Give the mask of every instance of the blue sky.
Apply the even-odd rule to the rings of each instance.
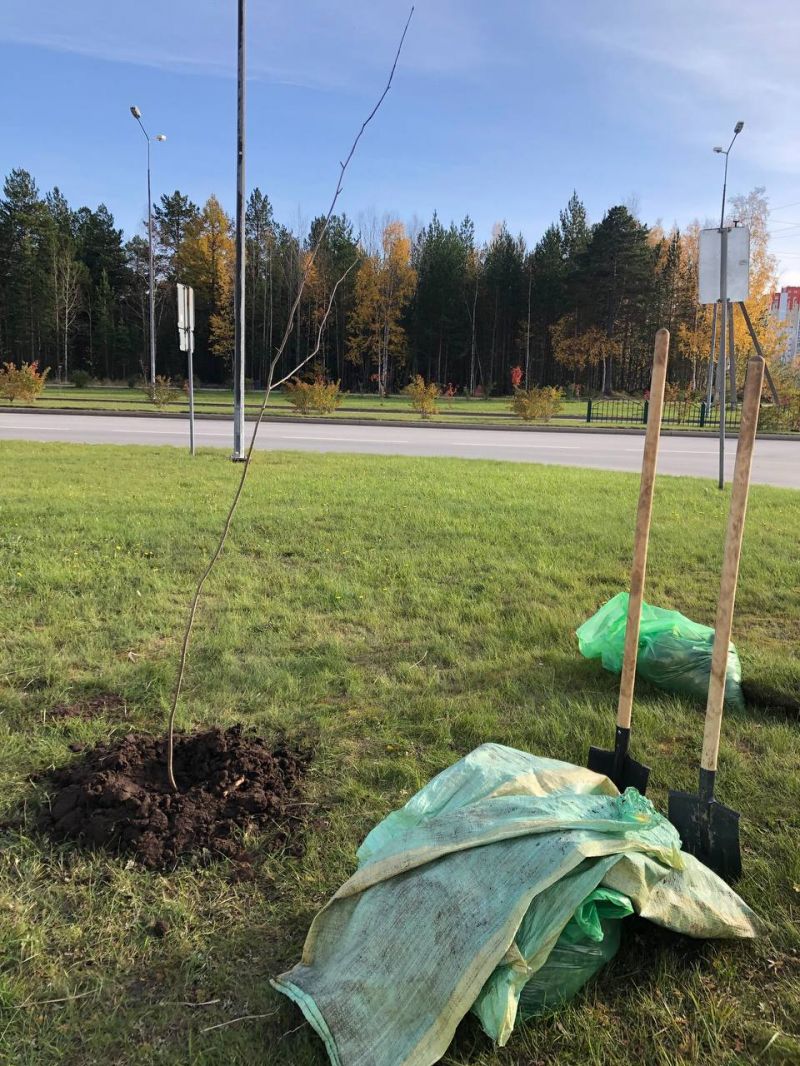
[[[772,227],[785,283],[800,283],[800,5],[791,0],[471,0],[419,0],[393,88],[354,161],[339,205],[356,220],[387,214],[424,224],[435,208],[445,221],[470,213],[482,239],[500,219],[534,242],[576,188],[594,221],[613,203],[634,204],[643,221],[684,224],[694,218],[711,219],[718,212],[723,164],[711,147],[724,142],[739,117],[747,124],[731,156],[730,193],[765,184],[774,209]],[[73,205],[106,203],[128,234],[138,228],[146,208],[143,139],[127,109],[136,102],[152,134],[166,132],[168,141],[153,148],[154,194],[179,188],[200,202],[213,190],[232,211],[235,182],[235,0],[116,0],[4,0],[0,32],[0,92],[4,101],[1,171],[20,165],[32,171],[43,190],[57,183]],[[394,0],[249,0],[248,187],[257,184],[270,195],[280,220],[298,229],[328,204],[340,160],[383,84],[408,7]]]

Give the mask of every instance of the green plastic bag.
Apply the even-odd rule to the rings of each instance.
[[[521,994],[547,963],[572,921],[585,933],[597,935],[596,917],[606,938],[616,934],[604,928],[603,908],[594,904],[596,890],[614,889],[642,918],[691,937],[755,937],[760,930],[754,914],[731,889],[692,855],[681,853],[677,830],[632,788],[620,797],[610,779],[581,767],[487,742],[442,772],[372,830],[359,850],[359,868],[315,917],[298,963],[270,983],[297,1004],[325,1045],[331,1066],[429,1066],[442,1060],[461,1020],[473,1009],[488,1036],[502,1047],[513,1037]],[[546,998],[549,1010],[551,990],[565,991],[562,977],[551,972]]]
[[[714,632],[712,628],[692,621],[678,612],[651,606],[643,602],[641,618],[637,665],[637,675],[668,691],[705,700],[708,692]],[[622,666],[629,594],[623,591],[607,602],[577,630],[580,651],[588,659],[600,658],[605,669],[620,674]],[[725,704],[743,711],[745,705],[741,685],[741,666],[735,646],[731,643],[729,647],[725,691]]]
[[[543,966],[533,975],[522,990],[519,1001],[519,1015],[524,1021],[557,1008],[573,997],[618,952],[621,936],[621,919],[635,913],[630,898],[615,890],[601,887],[589,894],[566,926]],[[516,940],[524,939],[524,922]]]

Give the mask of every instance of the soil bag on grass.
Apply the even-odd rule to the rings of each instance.
[[[521,1019],[526,1020],[557,1008],[570,999],[615,956],[620,946],[622,931],[622,919],[635,913],[629,897],[613,890],[601,887],[591,893],[578,909],[562,933],[546,962],[525,985],[520,996],[518,1012]],[[525,936],[524,922],[517,939]]]
[[[678,612],[649,605],[643,602],[642,609],[636,674],[666,691],[706,700],[708,691],[714,633],[713,628],[696,623]],[[621,673],[627,619],[629,594],[623,591],[607,602],[576,631],[581,653],[588,659],[600,658],[604,668],[614,673]],[[741,685],[741,666],[735,646],[730,643],[726,675],[725,702],[728,707],[743,710],[745,705]]]
[[[633,788],[621,796],[609,779],[582,767],[538,757],[496,744],[484,744],[430,781],[403,808],[390,814],[370,832],[358,853],[359,868],[314,918],[299,963],[271,983],[296,1003],[324,1043],[332,1066],[431,1066],[444,1055],[460,1020],[472,1009],[490,1038],[503,1046],[520,1018],[546,1010],[570,997],[616,951],[621,916],[629,907],[642,917],[686,935],[698,937],[754,937],[758,920],[732,889],[690,855],[682,854],[677,831]]]

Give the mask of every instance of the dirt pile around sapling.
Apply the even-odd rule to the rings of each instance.
[[[166,868],[193,855],[239,858],[243,853],[240,830],[255,826],[268,830],[270,845],[276,849],[293,843],[300,829],[299,789],[311,754],[284,744],[272,747],[264,739],[243,733],[240,725],[224,730],[217,729],[175,737],[174,772],[179,792],[171,791],[166,776],[166,738],[133,733],[115,742],[90,749],[73,762],[47,775],[54,788],[40,818],[40,827],[56,840],[70,839],[130,856],[150,868]]]

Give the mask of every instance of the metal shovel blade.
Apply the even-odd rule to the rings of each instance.
[[[704,798],[697,794],[675,791],[670,791],[668,802],[668,818],[678,831],[684,850],[690,853],[728,882],[733,882],[741,876],[742,868],[739,834],[739,813],[713,799]]]
[[[627,752],[620,757],[620,753],[615,750],[607,750],[592,746],[589,750],[587,765],[589,769],[597,773],[607,775],[622,793],[629,787],[634,787],[644,796],[650,773],[650,768],[632,758]]]

